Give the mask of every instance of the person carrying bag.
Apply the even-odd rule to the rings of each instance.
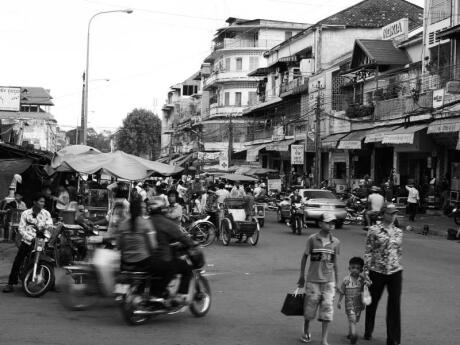
[[[298,288],[293,292],[295,293],[289,293],[287,294],[282,307],[281,311],[284,315],[289,316],[303,316],[304,314],[304,305],[305,295],[304,293],[300,293],[300,289]]]

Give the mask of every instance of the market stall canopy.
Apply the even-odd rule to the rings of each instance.
[[[256,179],[248,176],[236,174],[225,174],[221,176],[220,177],[220,178],[229,180],[233,181],[246,182],[254,182],[258,180]]]
[[[92,155],[102,153],[98,149],[85,145],[71,145],[66,147],[65,147],[56,153],[52,160],[51,164],[51,168],[55,171],[72,171],[67,169],[63,165],[63,163],[70,158],[83,155]],[[49,167],[47,169],[48,173],[53,172]]]
[[[77,155],[70,157],[63,163],[70,167],[74,171],[86,174],[91,174],[102,171],[112,176],[128,180],[141,180],[146,178],[155,173],[166,176],[173,175],[182,171],[183,169],[178,167],[149,160],[119,151],[109,153],[102,153],[95,155]]]
[[[32,159],[26,158],[22,159],[18,158],[19,159],[4,159],[0,160],[0,192],[3,197],[9,194],[8,193],[9,187],[13,177],[16,174],[21,174],[30,167],[32,163]]]

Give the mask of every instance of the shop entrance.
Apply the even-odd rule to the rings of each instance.
[[[375,168],[374,172],[375,180],[376,184],[379,185],[387,180],[391,176],[391,172],[393,168],[393,147],[384,147],[380,148],[375,148]]]

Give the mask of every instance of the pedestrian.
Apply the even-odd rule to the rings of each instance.
[[[366,309],[365,331],[364,338],[370,341],[374,329],[375,317],[378,304],[381,296],[385,287],[387,287],[388,293],[386,321],[387,329],[387,345],[399,345],[401,338],[401,314],[400,305],[402,286],[402,274],[403,268],[401,264],[401,250],[403,231],[393,225],[398,211],[394,204],[387,204],[383,211],[383,222],[369,228],[366,240],[364,274],[367,280],[371,282],[369,289],[372,298],[372,302]]]
[[[407,212],[409,216],[409,221],[415,221],[415,217],[417,212],[417,206],[420,200],[419,192],[418,191],[415,187],[414,183],[410,180],[409,181],[409,182],[405,187],[408,192],[407,205]]]
[[[70,202],[70,198],[69,194],[67,190],[64,186],[59,186],[58,191],[58,196],[53,199],[56,201],[56,209],[58,213],[68,208]]]
[[[349,261],[349,273],[343,280],[341,286],[338,291],[339,295],[337,306],[338,309],[341,309],[341,303],[343,298],[345,297],[345,312],[347,316],[349,325],[349,332],[347,337],[352,345],[357,343],[356,325],[360,319],[361,312],[365,308],[362,302],[362,295],[365,283],[365,279],[363,275],[364,260],[360,257],[352,257]]]
[[[300,276],[298,282],[299,289],[305,287],[304,324],[303,335],[300,340],[304,343],[311,342],[310,325],[310,321],[315,319],[318,308],[319,310],[318,320],[322,323],[322,336],[321,345],[328,345],[327,339],[329,323],[333,320],[333,303],[336,286],[338,279],[337,256],[340,251],[340,242],[336,237],[332,236],[331,232],[335,227],[336,218],[334,214],[330,213],[325,213],[321,216],[320,223],[321,230],[317,233],[310,236],[307,240],[306,247],[301,260]],[[310,257],[310,263],[307,275],[305,280],[305,270],[308,257]]]

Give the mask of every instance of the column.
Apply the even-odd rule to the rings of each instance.
[[[370,175],[371,179],[375,185],[376,182],[375,179],[375,157],[375,148],[373,145],[372,149],[370,165]]]
[[[394,173],[395,175],[399,175],[399,154],[394,148],[393,153],[393,167]],[[399,178],[398,180],[398,186],[400,183]]]

